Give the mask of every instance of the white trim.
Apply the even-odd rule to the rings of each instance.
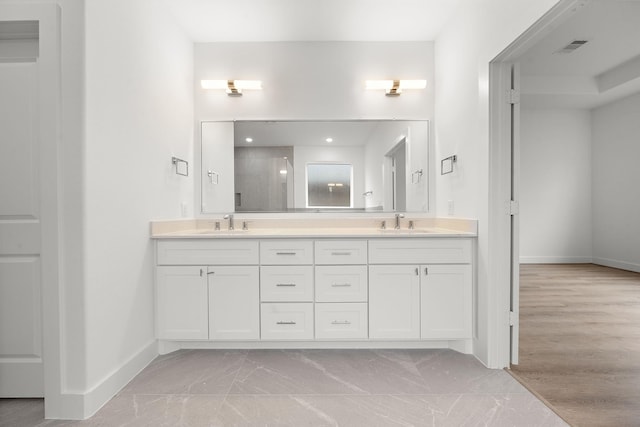
[[[622,261],[604,258],[594,257],[592,262],[595,264],[615,268],[640,273],[640,264],[625,262],[627,261]]]
[[[168,341],[162,340],[158,341],[159,354],[165,354],[182,349],[445,349],[449,348],[459,352],[470,354],[472,347],[472,340],[435,341],[324,341],[320,340],[310,341]]]
[[[511,234],[510,215],[508,209],[510,199],[511,163],[511,120],[510,105],[507,101],[507,94],[511,86],[511,64],[507,62],[491,62],[489,75],[490,83],[489,115],[490,121],[489,152],[489,230],[488,253],[492,255],[488,259],[488,283],[494,285],[488,287],[488,333],[487,366],[499,368],[508,367],[510,358],[510,333],[509,322],[510,300],[510,280],[511,262],[510,258]]]
[[[510,87],[510,71],[511,61],[516,61],[519,56],[554,28],[567,19],[589,0],[560,0],[555,6],[491,61],[489,65],[489,131],[489,186],[488,245],[487,278],[489,284],[487,302],[488,317],[487,360],[483,360],[482,355],[476,354],[476,357],[490,367],[508,367],[510,358],[510,340],[509,313],[511,285],[510,280],[510,220],[506,210],[506,204],[510,199],[510,189],[508,185],[511,179],[510,140],[510,107],[506,101],[507,91]]]
[[[130,381],[158,356],[156,341],[155,339],[148,343],[139,351],[113,371],[96,385],[86,392],[83,397],[83,412],[81,420],[92,416]]]
[[[519,259],[521,264],[579,264],[592,263],[593,261],[592,257],[582,256],[521,256]]]
[[[55,416],[52,415],[47,418],[54,419],[81,420],[89,418],[93,415],[153,360],[158,356],[156,341],[155,339],[147,344],[138,352],[122,364],[110,374],[85,393],[74,393],[68,392],[60,395],[57,401]]]

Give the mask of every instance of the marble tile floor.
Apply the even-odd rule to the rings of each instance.
[[[44,420],[42,400],[0,400],[0,426],[297,426],[567,426],[560,418],[504,371],[486,369],[475,358],[449,350],[183,350],[157,358],[90,419],[83,421]]]

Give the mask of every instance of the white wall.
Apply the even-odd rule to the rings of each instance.
[[[477,327],[474,351],[477,357],[490,367],[505,367],[504,354],[498,354],[497,343],[503,339],[500,333],[504,328],[500,322],[507,307],[499,307],[496,296],[501,292],[494,280],[496,273],[489,249],[489,147],[489,62],[494,58],[556,3],[556,0],[482,0],[464,2],[455,17],[449,22],[436,40],[435,51],[436,79],[436,139],[435,160],[436,164],[444,157],[454,154],[459,155],[455,173],[443,176],[436,175],[436,212],[441,216],[447,215],[447,200],[453,200],[456,215],[477,218],[479,222],[478,255],[478,277],[476,295],[476,309]]]
[[[193,167],[193,45],[158,3],[152,0],[85,0],[86,42],[85,46],[86,66],[84,174],[85,267],[86,377],[79,391],[88,393],[86,415],[95,410],[115,391],[156,354],[153,311],[153,247],[149,237],[149,220],[181,217],[181,202],[187,205],[188,215],[192,215],[193,177],[177,176],[171,163],[171,156],[183,157]]]
[[[291,120],[398,119],[433,120],[434,82],[433,42],[274,42],[270,43],[208,43],[195,45],[195,122],[206,120],[238,120],[287,119]],[[427,90],[406,91],[399,97],[386,97],[383,91],[365,90],[365,80],[370,79],[402,77],[427,79]],[[229,97],[222,91],[205,91],[200,88],[200,79],[259,79],[263,81],[263,91],[248,91],[240,98]]]
[[[430,119],[433,115],[434,92],[433,83],[433,42],[273,42],[269,43],[208,43],[195,45],[195,82],[196,120],[259,119],[368,119],[389,118]],[[398,76],[408,78],[427,78],[428,90],[405,91],[399,98],[385,97],[383,91],[366,91],[365,79],[392,78]],[[263,81],[263,91],[248,91],[241,98],[228,97],[224,91],[205,91],[200,88],[200,79],[258,79]]]
[[[640,272],[640,189],[640,168],[638,164],[640,157],[640,93],[596,109],[592,113],[593,159],[593,219],[594,263]]]
[[[558,263],[591,262],[592,258],[591,181],[591,115],[588,110],[566,109],[523,109],[521,111],[520,220],[520,261],[526,263]]]

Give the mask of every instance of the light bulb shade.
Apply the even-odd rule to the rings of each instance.
[[[426,80],[366,80],[366,88],[376,90],[385,90],[388,95],[399,95],[403,89],[422,89],[426,88]]]
[[[393,86],[393,80],[366,80],[366,89],[379,90],[388,90],[392,88]]]
[[[228,81],[226,80],[201,80],[201,87],[208,90],[211,89],[215,89],[226,90],[228,85]]]
[[[400,80],[400,89],[425,89],[426,87],[426,80]]]
[[[224,90],[229,94],[234,94],[236,95],[241,94],[242,90],[262,90],[262,81],[258,80],[201,80],[201,86],[203,89]]]

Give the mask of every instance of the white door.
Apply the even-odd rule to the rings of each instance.
[[[373,339],[420,339],[420,284],[419,267],[410,265],[370,265],[369,270],[369,336]]]
[[[44,395],[42,336],[42,296],[40,254],[40,226],[39,143],[38,138],[39,132],[37,96],[38,65],[35,59],[18,62],[0,61],[0,383],[0,397],[40,397]]]
[[[258,340],[260,335],[259,277],[259,266],[209,266],[208,271],[209,299],[209,339],[214,340]]]

